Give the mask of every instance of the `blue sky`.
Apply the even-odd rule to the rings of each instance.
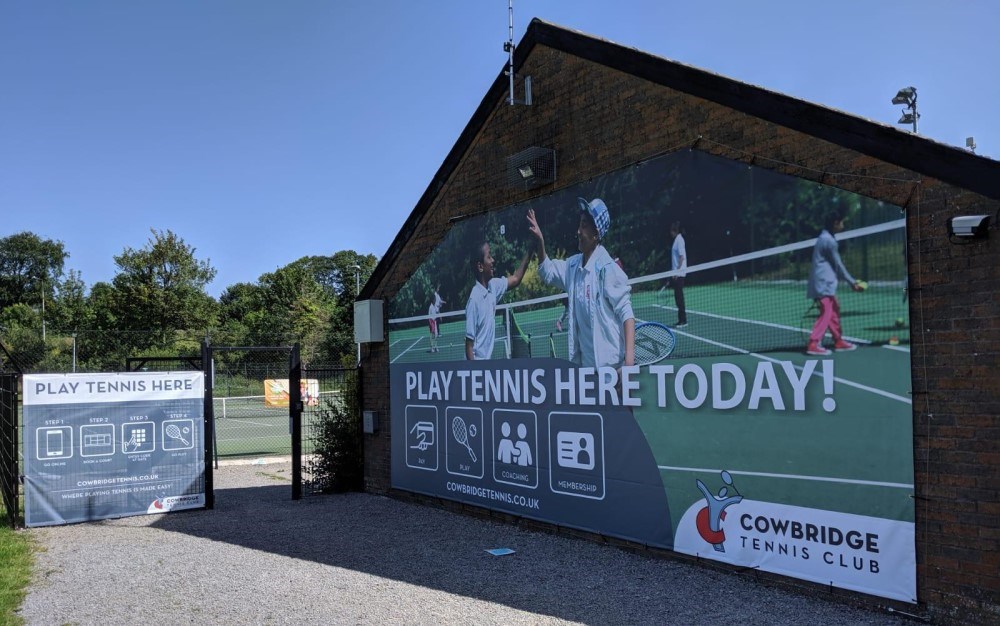
[[[230,284],[251,280],[301,257],[351,249],[382,256],[506,61],[502,46],[508,35],[507,0],[144,0],[0,0],[0,237],[25,230],[64,242],[70,255],[66,268],[80,270],[87,285],[114,277],[114,255],[146,244],[150,228],[173,230],[219,271],[208,292],[217,296]],[[963,147],[967,136],[975,136],[978,154],[1000,159],[1000,80],[999,3],[991,0],[894,0],[681,2],[664,0],[515,0],[515,39],[519,40],[533,16],[677,61],[893,126],[901,111],[889,101],[901,86],[917,86],[921,136]]]

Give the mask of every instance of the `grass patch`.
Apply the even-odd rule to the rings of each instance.
[[[30,582],[33,559],[31,542],[26,534],[17,532],[7,527],[0,527],[0,626],[20,626],[24,620],[15,612],[20,608]]]

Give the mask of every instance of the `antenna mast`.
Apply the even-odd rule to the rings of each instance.
[[[513,0],[508,0],[509,8],[509,39],[504,45],[504,49],[509,55],[507,74],[509,78],[509,105],[515,105],[514,84],[514,49],[515,51],[514,36],[513,7]]]

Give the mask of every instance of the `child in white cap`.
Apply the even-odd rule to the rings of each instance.
[[[627,276],[601,243],[611,226],[610,211],[600,198],[589,202],[580,197],[579,201],[580,217],[577,234],[580,253],[565,260],[552,259],[546,256],[543,236],[533,210],[529,210],[527,216],[531,233],[537,238],[536,250],[540,260],[539,275],[546,284],[557,286],[567,292],[569,360],[588,367],[634,365],[634,319]]]

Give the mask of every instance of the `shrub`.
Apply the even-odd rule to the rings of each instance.
[[[348,385],[349,391],[341,395],[324,399],[319,408],[314,429],[314,439],[315,445],[312,458],[307,464],[307,471],[311,473],[318,488],[325,493],[340,493],[348,491],[361,491],[363,483],[362,445],[360,431],[360,423],[359,402],[352,385]]]

